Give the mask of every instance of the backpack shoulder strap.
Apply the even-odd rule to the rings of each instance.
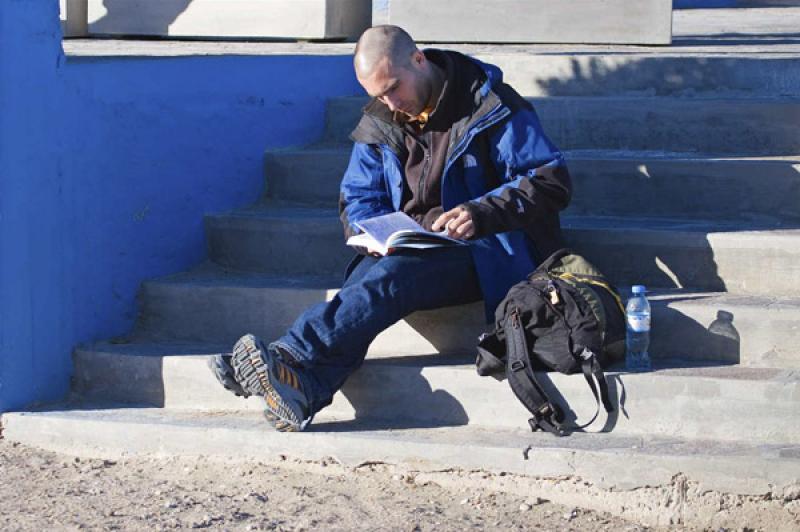
[[[517,397],[533,416],[528,420],[532,430],[544,430],[558,436],[564,436],[561,426],[563,419],[563,414],[558,406],[550,402],[536,378],[528,356],[528,350],[524,332],[520,322],[519,309],[514,308],[505,321],[504,326],[507,350],[507,377],[512,390]]]
[[[564,416],[559,406],[549,401],[530,364],[529,352],[523,328],[520,323],[519,310],[514,308],[505,322],[504,327],[507,349],[507,365],[506,372],[509,383],[515,395],[534,416],[528,420],[532,431],[544,430],[560,437],[565,435],[565,430],[581,430],[592,424],[599,414],[601,403],[607,413],[613,412],[614,408],[611,402],[607,382],[601,367],[594,353],[587,349],[581,354],[583,360],[581,365],[584,376],[595,398],[597,405],[595,413],[589,421],[578,426],[570,427],[563,427]]]
[[[601,367],[594,353],[585,347],[581,354],[582,360],[581,367],[585,378],[596,400],[597,406],[594,416],[587,422],[581,425],[572,428],[572,430],[580,430],[585,428],[593,423],[599,414],[601,402],[606,412],[610,413],[615,410],[610,400],[608,385]],[[597,383],[595,386],[595,379]]]

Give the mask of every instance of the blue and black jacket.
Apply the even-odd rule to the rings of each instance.
[[[457,66],[467,60],[478,65],[483,74],[474,80],[471,87],[474,103],[472,112],[456,121],[452,126],[441,187],[441,204],[445,211],[460,205],[470,210],[476,231],[469,242],[484,298],[488,320],[492,319],[495,308],[511,286],[523,279],[546,257],[563,245],[558,213],[568,205],[571,195],[571,181],[562,155],[544,133],[532,105],[505,83],[499,68],[451,51],[436,51],[449,54]],[[401,210],[406,152],[402,127],[391,119],[391,111],[381,102],[373,98],[364,110],[361,120],[351,135],[355,145],[340,188],[340,212],[346,237],[358,232],[351,223]]]

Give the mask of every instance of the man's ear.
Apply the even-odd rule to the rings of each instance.
[[[425,65],[426,59],[425,55],[420,50],[416,50],[412,56],[412,63],[415,67],[419,68]]]

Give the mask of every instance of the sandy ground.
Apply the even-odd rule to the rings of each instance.
[[[76,458],[30,448],[0,439],[0,530],[158,530],[196,528],[219,530],[340,530],[461,531],[465,530],[632,531],[653,530],[608,515],[500,493],[476,492],[475,488],[447,489],[379,463],[349,469],[334,463],[306,463],[290,461],[271,465],[253,462],[228,463],[203,459],[137,458],[115,461]]]

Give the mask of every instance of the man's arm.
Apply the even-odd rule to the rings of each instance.
[[[563,210],[571,199],[572,185],[563,156],[545,135],[533,108],[525,101],[526,105],[518,107],[507,120],[500,124],[491,136],[491,156],[499,175],[504,176],[504,182],[496,188],[445,213],[437,222],[437,227],[447,227],[454,236],[465,238],[479,238],[487,235],[521,228],[535,222],[536,218]]]
[[[360,232],[352,223],[390,213],[394,211],[383,177],[383,163],[379,149],[373,146],[355,142],[348,167],[344,174],[340,188],[339,211],[346,239]]]

